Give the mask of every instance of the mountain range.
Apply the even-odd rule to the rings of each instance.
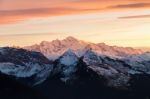
[[[143,53],[143,51],[142,50],[134,49],[130,47],[125,47],[127,48],[114,46],[109,46],[104,43],[98,43],[98,44],[87,42],[80,40],[77,39],[73,37],[70,36],[65,39],[61,40],[54,40],[50,42],[46,41],[41,42],[39,45],[37,44],[30,46],[23,47],[26,49],[31,51],[35,51],[40,52],[44,55],[49,59],[51,60],[55,60],[59,57],[65,52],[70,49],[79,57],[81,57],[86,51],[90,49],[91,50],[99,55],[106,55],[112,57],[123,57],[128,55],[139,54]]]
[[[0,70],[1,74],[9,76],[12,79],[22,84],[40,92],[49,98],[56,99],[64,98],[67,99],[78,99],[82,98],[91,99],[112,99],[113,96],[116,99],[121,99],[119,98],[127,99],[133,99],[133,97],[137,99],[145,99],[149,98],[150,84],[149,86],[150,78],[150,53],[128,47],[128,48],[113,46],[109,46],[103,43],[96,44],[82,41],[76,39],[72,37],[68,37],[63,40],[55,40],[51,42],[44,41],[39,44],[34,45],[21,48],[17,48],[7,47],[0,48]],[[98,93],[101,92],[102,94]]]

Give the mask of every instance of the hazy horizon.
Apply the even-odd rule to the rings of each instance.
[[[59,39],[60,38],[58,38],[51,40],[45,42],[51,42],[55,40],[60,40],[61,41],[67,39],[69,37],[71,37],[80,41],[83,41],[84,42],[97,44],[100,43],[104,43],[109,46],[113,46],[123,47],[128,47],[126,48],[130,47],[135,49],[139,49],[145,52],[149,51],[148,52],[150,51],[150,47],[144,47],[140,46],[142,47],[138,47],[124,46],[119,45],[121,46],[117,45],[114,44],[114,45],[113,44],[111,45],[104,42],[100,42],[96,43],[83,40],[81,40],[72,36],[67,36],[67,37]],[[39,44],[46,41],[44,40],[38,43],[33,43],[33,44],[18,46],[20,45],[12,45],[14,44],[10,45],[7,45],[3,46],[5,45],[1,46],[0,44],[0,47],[25,47],[34,45],[38,44],[36,45],[41,45]]]

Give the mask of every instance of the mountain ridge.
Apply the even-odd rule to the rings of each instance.
[[[124,54],[124,50],[127,48],[113,47],[103,44],[105,43],[97,44],[81,42],[76,39],[70,37],[65,40],[61,41],[57,40],[53,42],[48,43],[43,41],[41,45],[34,46],[42,50],[47,50],[52,47],[53,50],[50,49],[51,53],[50,54],[48,50],[49,55],[53,54],[60,55],[54,60],[48,59],[48,57],[42,53],[35,50],[31,50],[22,48],[14,48],[8,47],[0,48],[0,72],[19,82],[31,87],[32,88],[36,88],[41,91],[45,94],[50,98],[50,96],[57,97],[49,93],[49,91],[53,93],[57,90],[54,89],[62,90],[58,93],[61,95],[61,91],[67,92],[66,88],[70,87],[69,92],[74,88],[81,89],[86,92],[90,88],[95,88],[94,92],[99,93],[95,90],[101,90],[103,93],[103,90],[97,88],[104,88],[104,90],[111,88],[114,90],[128,91],[130,94],[130,92],[138,90],[138,92],[142,91],[147,93],[146,91],[150,89],[149,83],[145,83],[146,81],[150,82],[150,52],[143,52],[135,54],[131,54],[130,51],[135,50],[129,48]],[[141,83],[145,87],[141,89]],[[114,58],[110,55],[113,52]],[[122,57],[114,57],[120,55]],[[121,48],[122,51],[118,52]],[[54,50],[53,48],[59,48]],[[96,52],[100,50],[100,53]],[[89,97],[90,95],[85,94]],[[60,49],[60,53],[58,53],[59,51]],[[106,53],[110,51],[112,52]],[[101,95],[98,96],[101,97]],[[83,46],[80,45],[85,45]],[[100,98],[95,98],[98,99]]]
[[[85,50],[91,49],[96,53],[100,55],[103,54],[101,55],[106,55],[112,57],[123,57],[128,55],[139,54],[143,53],[143,51],[138,49],[136,49],[129,47],[121,47],[113,46],[109,46],[104,43],[96,43],[98,44],[82,41],[77,39],[73,37],[70,36],[62,40],[54,40],[50,42],[46,41],[43,41],[39,44],[37,44],[29,46],[24,47],[24,49],[28,49],[27,50],[40,52],[45,55],[48,59],[52,60],[56,60],[58,58],[69,49],[73,50],[76,55],[80,57],[84,55],[83,54],[87,51]]]
[[[109,90],[111,89],[116,90],[125,91],[134,93],[138,92],[135,97],[139,95],[142,90],[144,93],[143,97],[149,93],[149,83],[145,83],[150,81],[150,67],[149,69],[150,61],[150,53],[145,53],[136,55],[132,55],[121,58],[114,58],[104,55],[100,55],[95,52],[91,49],[86,50],[83,56],[79,57],[75,54],[73,50],[69,49],[64,53],[60,57],[53,61],[48,60],[46,57],[39,52],[36,52],[18,48],[11,48],[5,47],[7,48],[0,48],[0,72],[8,76],[18,82],[25,85],[40,91],[40,92],[50,98],[51,96],[56,98],[53,99],[58,99],[57,95],[52,93],[59,92],[58,95],[62,95],[62,92],[74,92],[70,94],[72,94],[78,90],[83,90],[83,92],[88,92],[89,88],[93,89],[89,94],[81,95],[85,97],[88,96],[92,96],[92,97],[86,99],[90,99],[96,95],[98,97],[94,99],[98,99],[104,94],[98,95],[100,90],[102,93],[103,91],[108,92],[110,91],[109,95],[111,95],[113,91]],[[73,96],[63,96],[67,99]],[[144,85],[144,88],[140,87]],[[105,99],[111,99],[110,97]],[[90,93],[95,93],[92,95]],[[114,95],[116,97],[119,95]]]

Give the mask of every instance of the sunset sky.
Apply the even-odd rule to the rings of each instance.
[[[104,42],[110,45],[126,46],[133,47],[150,47],[150,0],[0,0],[0,46],[10,46],[14,45],[19,46],[25,46],[34,44],[39,43],[44,40],[45,41],[50,41],[56,39],[62,39],[68,36],[72,36],[79,39],[96,43]]]

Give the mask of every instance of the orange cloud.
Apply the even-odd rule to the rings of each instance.
[[[111,6],[107,7],[110,8],[118,8],[116,9],[121,8],[139,8],[150,7],[150,3],[131,3],[129,4],[123,4]]]
[[[30,18],[37,17],[53,16],[56,16],[70,14],[82,13],[93,12],[98,10],[100,9],[88,9],[72,8],[38,8],[34,9],[28,9],[18,10],[14,10],[0,11],[0,24],[4,24],[16,22],[22,21]]]
[[[52,16],[66,15],[73,14],[89,13],[94,12],[105,11],[107,10],[127,8],[129,9],[144,8],[149,8],[150,6],[150,1],[146,0],[60,0],[29,0],[31,1],[25,0],[12,0],[14,1],[6,0],[0,0],[0,24],[6,24],[11,23],[18,22],[31,18],[37,17]]]
[[[150,15],[137,15],[133,16],[127,16],[119,17],[119,19],[129,19],[142,18],[150,18]]]

